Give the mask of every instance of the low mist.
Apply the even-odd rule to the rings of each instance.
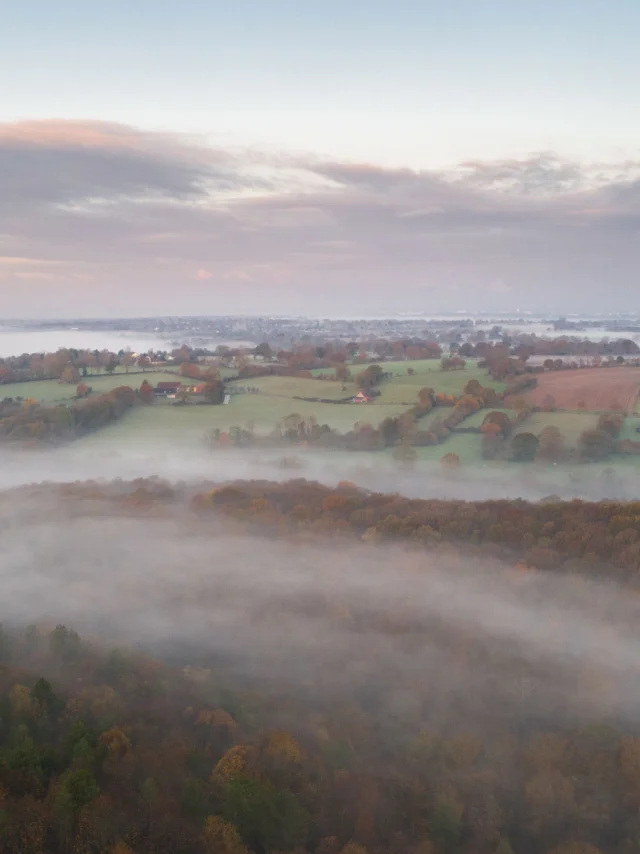
[[[110,646],[139,646],[182,666],[219,667],[250,684],[277,685],[323,698],[359,692],[358,697],[409,724],[419,725],[426,706],[444,727],[461,718],[468,725],[497,725],[506,717],[567,721],[623,718],[632,723],[640,711],[640,604],[615,585],[535,573],[519,573],[500,564],[434,557],[415,550],[353,542],[322,546],[235,534],[228,524],[198,522],[185,512],[171,521],[120,517],[96,518],[68,515],[59,505],[40,500],[5,507],[0,514],[0,573],[3,622],[17,625],[63,623]]]
[[[102,444],[93,437],[59,449],[25,450],[0,450],[0,490],[33,483],[146,478],[156,476],[173,481],[192,482],[250,479],[288,480],[301,477],[334,487],[339,481],[349,480],[369,490],[388,493],[397,492],[407,497],[476,500],[521,498],[535,502],[552,494],[568,501],[574,498],[596,501],[607,499],[634,500],[640,497],[637,477],[633,468],[610,467],[605,463],[566,467],[475,462],[454,471],[444,471],[439,462],[421,462],[413,467],[398,466],[388,454],[306,451],[294,447],[263,451],[236,449],[210,450],[199,435],[181,437],[180,442],[136,439],[129,444],[119,442],[117,448]]]

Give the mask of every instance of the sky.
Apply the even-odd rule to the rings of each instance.
[[[0,40],[0,317],[220,313],[330,313],[475,310],[584,311],[633,311],[640,258],[640,115],[636,104],[640,81],[640,4],[635,0],[438,0],[180,0],[126,1],[24,0],[4,8]]]

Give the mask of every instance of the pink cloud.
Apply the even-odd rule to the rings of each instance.
[[[213,278],[213,273],[205,269],[198,269],[195,275],[195,279],[200,281],[209,279]]]

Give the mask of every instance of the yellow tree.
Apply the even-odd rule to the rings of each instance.
[[[237,830],[234,825],[217,816],[210,816],[206,819],[202,834],[202,839],[205,851],[209,854],[248,854],[247,848],[245,847]]]

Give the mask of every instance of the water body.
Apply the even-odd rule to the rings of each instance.
[[[137,332],[123,332],[103,330],[85,330],[63,329],[53,330],[4,328],[0,326],[0,358],[19,355],[26,353],[55,352],[62,348],[67,348],[117,352],[126,349],[141,353],[151,350],[171,350],[183,344],[194,345],[187,335],[184,340],[176,341],[175,335],[167,336],[148,334]],[[222,340],[204,340],[200,335],[196,346],[205,346],[213,350],[217,345],[237,346],[256,346],[248,342],[241,342]]]

